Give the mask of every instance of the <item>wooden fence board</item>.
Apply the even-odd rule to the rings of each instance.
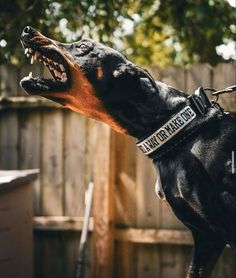
[[[155,193],[156,174],[153,166],[151,160],[147,158],[144,154],[139,151],[137,155],[137,160],[136,179],[137,187],[136,191],[137,201],[136,199],[137,207],[137,227],[143,227],[147,228],[154,227],[160,227],[160,220],[159,209],[160,203],[159,199]]]
[[[117,226],[136,226],[136,159],[137,149],[134,142],[134,139],[120,134],[116,134],[116,151],[115,155],[116,165],[116,172],[115,205],[115,221]],[[131,243],[125,242],[116,242],[115,253],[116,251],[115,257],[120,258],[119,260],[116,260],[116,264],[115,268],[119,271],[115,271],[116,277],[123,277],[125,278],[134,277],[134,264],[135,256],[134,247]]]
[[[186,81],[186,90],[188,93],[192,93],[199,87],[211,87],[212,83],[211,72],[211,68],[206,64],[196,64],[192,66],[187,70]]]
[[[42,114],[42,126],[41,149],[42,153],[41,168],[41,182],[43,183],[42,198],[42,215],[63,215],[63,202],[62,204],[63,196],[63,175],[62,177],[63,169],[63,161],[62,157],[63,147],[63,125],[62,127],[63,119],[63,114],[59,111],[44,111]]]
[[[114,144],[114,131],[104,124],[99,124],[97,127],[97,146],[94,169],[94,199],[93,208],[94,206],[93,214],[95,221],[94,220],[93,249],[93,261],[94,265],[93,270],[93,274],[96,278],[113,277],[114,232],[114,206],[113,202],[114,198],[114,150],[113,146]]]
[[[64,120],[64,135],[65,139],[64,144],[64,190],[65,198],[64,203],[65,208],[64,215],[77,216],[82,216],[84,212],[84,203],[85,191],[87,187],[85,183],[85,166],[86,134],[86,119],[78,114],[73,112],[65,111]]]
[[[135,270],[136,261],[135,263],[136,257],[135,247],[132,243],[128,242],[116,241],[114,247],[114,259],[115,263],[114,264],[114,278],[124,277],[125,278],[136,277],[136,268]]]
[[[78,254],[78,249],[80,238],[80,233],[68,233],[63,235],[63,246],[65,254],[65,261],[63,261],[64,265],[63,264],[64,272],[64,277],[61,273],[61,276],[56,278],[75,278],[76,262]],[[84,267],[85,271],[85,277],[82,278],[90,278],[92,277],[91,268],[91,243],[90,245],[91,240],[91,236],[89,236],[88,241],[87,247],[85,251]]]
[[[0,137],[1,135],[0,142],[0,168],[5,169],[17,169],[18,165],[18,126],[17,111],[9,111],[5,112],[0,112]],[[0,93],[2,96],[17,95],[19,89],[18,82],[18,69],[13,66],[5,66],[1,65],[0,68]]]
[[[136,194],[137,227],[148,228],[156,227],[160,227],[160,201],[157,197],[154,189],[156,181],[156,173],[151,161],[142,153],[138,151],[137,158],[136,181],[137,185]],[[159,265],[160,258],[159,247],[154,248],[152,247],[149,248],[142,245],[137,247],[137,273],[138,277],[155,277],[156,274],[159,273],[160,263]]]
[[[186,70],[186,92],[190,94],[194,92],[197,88],[202,87],[206,88],[208,87],[212,87],[213,77],[213,71],[211,67],[207,64],[195,64]],[[209,99],[212,99],[211,94],[210,92],[206,91],[207,95],[208,95]]]
[[[216,265],[216,266],[213,271],[211,277],[214,278],[227,278],[236,277],[236,270],[235,266],[236,258],[236,254],[232,252],[234,251],[233,250],[228,248],[225,248]]]
[[[91,119],[87,118],[86,119],[86,146],[84,158],[85,160],[85,182],[87,186],[92,178],[94,177],[94,169],[95,157],[97,146],[96,138],[97,122]]]
[[[123,241],[125,241],[135,243],[158,244],[163,244],[184,245],[192,245],[193,242],[191,234],[189,231],[179,230],[160,229],[144,228],[116,228],[115,231],[115,236],[116,240]]]
[[[21,111],[19,114],[19,169],[35,169],[40,168],[40,154],[41,148],[40,150],[41,121],[41,117],[40,113],[36,111],[29,113],[25,111]],[[34,183],[34,215],[40,215],[41,211],[41,190],[40,177]]]
[[[164,245],[166,246],[161,246],[161,258],[160,256],[161,273],[160,277],[167,278],[174,278],[172,277],[185,278],[186,276],[186,269],[188,265],[184,251],[184,247],[179,248],[176,246],[168,245]]]
[[[0,137],[1,135],[0,142],[0,168],[3,169],[9,170],[18,168],[18,123],[17,112],[13,111],[8,111],[4,112],[0,112]]]
[[[116,206],[115,217],[117,225],[126,226],[131,226],[136,224],[136,209],[135,204],[136,180],[136,157],[137,149],[133,139],[120,134],[116,134],[116,151],[115,155],[116,165],[116,194],[115,198]]]
[[[67,277],[66,269],[65,265],[66,261],[66,250],[65,252],[66,246],[65,237],[63,233],[47,233],[47,235],[37,233],[36,236],[38,241],[40,241],[41,249],[40,255],[43,256],[36,261],[35,278],[50,278],[54,277],[61,278]]]
[[[19,70],[16,66],[10,65],[1,65],[0,68],[0,92],[1,96],[14,96],[18,95],[19,91]]]
[[[179,90],[180,90],[184,91],[186,86],[186,74],[185,69],[179,66],[169,66],[161,71],[161,81]]]

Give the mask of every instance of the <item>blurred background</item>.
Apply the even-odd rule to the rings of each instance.
[[[192,243],[191,236],[184,226],[177,220],[167,205],[156,197],[154,190],[156,175],[151,162],[137,150],[133,139],[116,133],[105,126],[61,107],[47,100],[26,95],[19,85],[19,80],[31,71],[36,75],[49,75],[48,70],[39,65],[30,65],[24,54],[19,40],[21,32],[26,25],[30,25],[51,38],[65,42],[70,42],[89,37],[115,48],[126,55],[132,61],[148,69],[156,79],[190,93],[200,86],[222,89],[236,83],[236,70],[235,66],[236,52],[236,5],[235,0],[166,0],[124,1],[86,0],[82,1],[22,0],[5,1],[0,0],[0,169],[8,170],[40,168],[39,178],[33,184],[33,221],[34,243],[33,254],[30,264],[34,267],[34,278],[70,278],[74,277],[78,246],[85,206],[85,193],[92,175],[96,181],[93,213],[90,218],[88,246],[85,259],[86,277],[158,277],[163,278],[184,277],[190,258]],[[235,257],[230,249],[226,248],[211,277],[218,278],[235,278]],[[220,98],[221,105],[234,116],[236,115],[236,95],[228,95]],[[6,260],[0,252],[0,270]],[[0,225],[0,246],[3,239]],[[32,277],[28,275],[16,276],[24,278]],[[0,196],[0,218],[1,216],[1,194]]]
[[[172,0],[120,1],[87,0],[77,1],[30,0],[26,1],[14,0],[9,2],[0,0],[0,13],[1,17],[0,28],[0,62],[6,61],[16,64],[23,59],[19,41],[19,36],[23,28],[27,25],[32,25],[44,34],[59,40],[68,42],[78,40],[81,36],[93,38],[116,48],[121,51],[131,59],[142,65],[150,65],[165,66],[169,64],[190,64],[194,62],[201,62],[213,65],[219,62],[225,61],[229,62],[235,59],[235,43],[236,29],[235,0],[226,1],[208,0],[184,0],[176,1]]]

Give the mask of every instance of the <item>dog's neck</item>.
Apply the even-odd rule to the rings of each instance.
[[[114,99],[107,106],[114,118],[124,127],[128,134],[138,139],[141,139],[158,128],[166,119],[168,119],[179,106],[186,101],[187,95],[164,84],[160,82],[156,81],[158,91],[153,88],[147,79],[142,79],[139,83],[138,89],[133,83],[132,86],[127,86],[121,90],[119,94],[114,93],[115,96],[119,95],[121,99]],[[125,102],[122,101],[122,94],[125,95]]]

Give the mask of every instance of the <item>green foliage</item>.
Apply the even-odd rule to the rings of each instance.
[[[221,0],[154,0],[132,1],[113,0],[109,1],[101,0],[83,0],[79,1],[71,0],[54,1],[50,0],[16,0],[8,1],[0,0],[0,62],[10,61],[12,63],[22,62],[23,56],[19,40],[21,32],[24,26],[31,25],[45,34],[55,39],[66,41],[78,40],[81,36],[94,38],[112,46],[117,47],[133,60],[142,65],[156,64],[161,67],[171,63],[186,64],[196,62],[206,62],[212,64],[219,62],[222,58],[217,55],[215,47],[229,40],[235,40],[236,32],[236,16],[235,9],[229,5],[227,1]],[[126,30],[128,25],[132,27],[130,32]]]
[[[196,62],[205,62],[214,65],[222,59],[216,54],[216,46],[223,44],[226,40],[235,40],[236,36],[235,28],[236,12],[234,8],[229,5],[227,1],[213,0],[161,0],[159,1],[141,1],[139,6],[136,11],[140,16],[141,19],[135,24],[135,33],[126,38],[127,44],[132,50],[132,56],[136,59],[143,59],[143,63],[147,65],[154,62],[159,65],[164,65],[167,63],[177,63],[186,64]]]

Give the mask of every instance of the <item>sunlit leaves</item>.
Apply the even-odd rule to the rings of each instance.
[[[140,1],[126,0],[112,0],[108,1],[102,0],[63,0],[59,1],[47,0],[16,0],[10,1],[0,0],[0,62],[7,61],[18,63],[24,59],[20,47],[19,37],[24,26],[30,25],[38,29],[43,33],[58,40],[73,41],[80,39],[81,35],[95,39],[117,48],[126,54],[134,61],[142,65],[156,64],[161,67],[171,63],[184,64],[196,62],[205,62],[214,64],[223,59],[216,53],[216,46],[236,39],[236,13],[234,8],[229,5],[226,0],[147,0]]]

